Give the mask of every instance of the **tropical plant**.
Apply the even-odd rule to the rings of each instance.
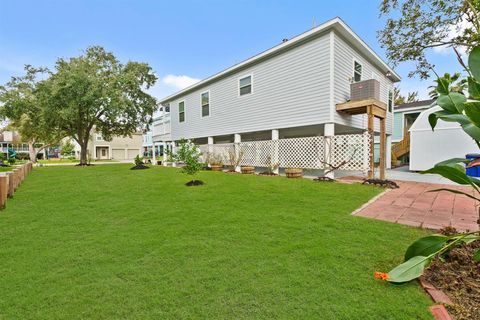
[[[474,47],[469,55],[468,64],[465,68],[468,75],[466,79],[468,86],[468,92],[456,91],[453,85],[452,77],[448,74],[436,80],[437,84],[436,89],[438,96],[436,103],[442,109],[429,115],[429,123],[434,131],[439,119],[445,121],[458,123],[462,128],[476,143],[480,147],[480,47]],[[427,236],[416,241],[407,249],[405,256],[406,261],[387,273],[375,273],[375,277],[381,279],[396,283],[406,282],[421,276],[432,260],[447,253],[455,246],[480,240],[480,231],[475,231],[450,236],[438,235]],[[475,190],[475,195],[455,189],[442,188],[431,191],[446,191],[466,196],[478,202],[480,197],[476,196],[480,193],[480,180],[466,175],[466,168],[480,166],[480,159],[472,160],[461,158],[454,158],[438,163],[432,168],[421,173],[438,174],[458,184],[470,186]],[[474,253],[474,260],[480,262],[480,249]]]
[[[185,139],[181,139],[175,155],[173,155],[175,161],[181,162],[185,163],[182,169],[182,172],[192,177],[192,181],[189,182],[188,185],[200,185],[199,181],[194,179],[195,174],[203,168],[203,164],[199,161],[202,154],[196,145],[192,141]]]

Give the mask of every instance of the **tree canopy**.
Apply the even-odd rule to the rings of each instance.
[[[444,46],[451,46],[460,58],[457,47],[464,47],[468,50],[480,44],[480,0],[383,0],[380,7],[381,16],[388,16],[384,29],[378,32],[379,43],[386,49],[388,59],[395,65],[401,62],[412,61],[416,63],[416,69],[410,72],[409,76],[417,75],[424,79],[428,78],[431,68],[435,66],[429,62],[426,55],[428,49]]]
[[[87,149],[91,134],[93,130],[102,134],[104,140],[109,140],[114,136],[128,136],[137,131],[145,124],[151,124],[151,116],[156,107],[156,99],[144,91],[154,84],[157,78],[148,64],[130,61],[125,64],[120,63],[113,54],[98,46],[94,46],[86,49],[84,53],[78,57],[67,59],[59,58],[55,65],[55,69],[51,76],[40,84],[42,96],[40,98],[50,127],[59,132],[64,132],[75,140],[81,147],[80,165],[87,165]]]
[[[4,120],[8,120],[9,124],[8,128],[17,131],[20,135],[23,141],[29,143],[29,148],[30,160],[35,162],[37,153],[52,144],[57,144],[64,135],[61,131],[52,130],[47,123],[45,116],[45,110],[39,100],[40,93],[39,82],[42,76],[48,75],[48,70],[44,68],[35,68],[29,65],[25,65],[25,75],[18,77],[12,77],[10,81],[0,87],[0,117]]]

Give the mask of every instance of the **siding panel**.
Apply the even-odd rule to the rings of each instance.
[[[334,84],[334,98],[335,104],[343,102],[350,98],[350,80],[353,76],[353,65],[355,60],[362,64],[362,80],[376,78],[380,83],[380,100],[388,105],[388,94],[389,90],[393,89],[393,82],[387,78],[384,74],[369,62],[356,50],[349,45],[339,35],[335,34],[334,47]],[[334,121],[341,124],[358,128],[365,129],[367,124],[367,119],[366,115],[360,115],[354,116],[346,115],[335,111],[334,116]],[[391,112],[387,112],[386,130],[387,134],[392,134],[392,123],[393,116]],[[375,121],[375,131],[379,129],[378,121]]]
[[[188,138],[195,138],[294,127],[329,122],[329,35],[325,34],[307,43],[257,64],[240,72],[229,76],[170,102],[172,122],[172,139],[177,140],[183,137]],[[238,79],[249,74],[253,75],[253,94],[244,96],[238,96]],[[201,117],[200,93],[206,90],[210,90],[210,117]],[[178,123],[178,102],[185,100],[186,121],[182,123]]]

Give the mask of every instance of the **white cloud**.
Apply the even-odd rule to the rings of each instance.
[[[470,27],[471,27],[471,23],[469,22],[464,18],[459,23],[455,25],[451,25],[449,28],[447,38],[444,40],[450,40],[462,34],[464,30]],[[442,54],[448,54],[452,53],[452,50],[450,46],[444,45],[443,46],[433,47],[434,52]],[[466,48],[464,47],[459,47],[459,52],[463,54],[466,50]]]
[[[200,81],[200,79],[193,78],[186,75],[175,75],[169,74],[162,78],[161,82],[165,84],[177,88],[175,89],[180,89],[180,90],[190,86]]]

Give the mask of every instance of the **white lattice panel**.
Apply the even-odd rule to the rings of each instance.
[[[308,169],[320,169],[324,168],[324,159],[325,155],[324,140],[325,140],[323,136],[316,136],[314,137],[284,139],[278,140],[279,144],[279,159],[280,167],[296,167]]]
[[[328,168],[327,162],[339,167],[343,170],[368,170],[368,155],[370,151],[371,141],[371,136],[367,133],[361,134],[339,135],[328,138],[321,136],[274,140],[270,140],[223,144],[203,145],[199,146],[202,153],[202,160],[207,162],[207,157],[213,155],[221,158],[224,164],[229,165],[229,152],[234,150],[243,154],[241,165],[249,165],[259,167],[266,167],[277,164],[282,168],[289,167],[297,167],[307,169],[319,169]],[[331,149],[330,158],[326,157],[326,152]]]
[[[331,138],[332,148],[332,154],[331,161],[334,166],[340,166],[339,169],[344,170],[356,170],[367,171],[369,166],[368,157],[370,152],[371,140],[371,135],[367,132],[363,134],[335,135]]]

